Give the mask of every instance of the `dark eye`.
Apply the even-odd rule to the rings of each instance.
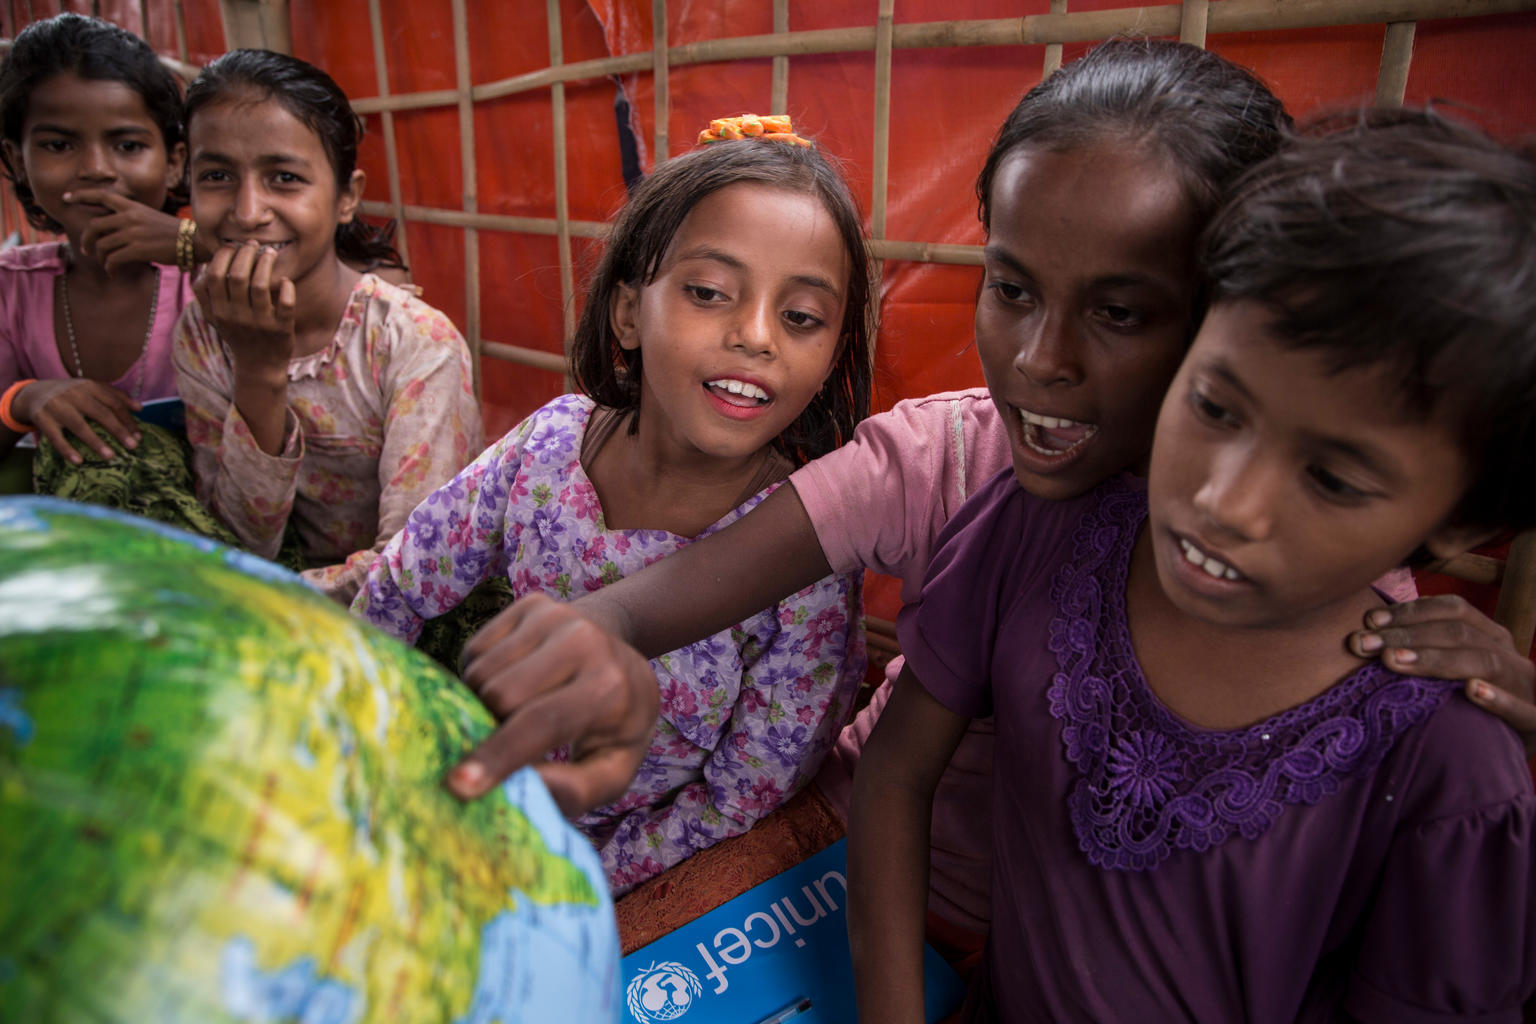
[[[987,283],[986,287],[995,293],[1006,302],[1018,302],[1027,298],[1027,294],[1022,286],[1016,283],[1004,280],[992,280]]]
[[[823,325],[824,321],[820,317],[808,312],[797,310],[786,310],[782,317],[794,327],[805,329],[813,329]]]
[[[274,179],[278,184],[285,185],[303,184],[304,179],[294,173],[285,171],[279,171],[274,174]]]
[[[1102,307],[1099,312],[1101,318],[1115,327],[1126,328],[1140,327],[1145,321],[1145,317],[1141,311],[1127,306],[1115,304],[1109,304]]]
[[[1326,496],[1334,499],[1348,501],[1357,500],[1366,496],[1365,492],[1347,482],[1323,466],[1310,465],[1306,472],[1316,488]]]
[[[684,289],[692,298],[701,303],[711,303],[719,301],[724,298],[724,294],[718,290],[707,286],[699,285],[685,285]]]
[[[38,147],[44,151],[50,153],[57,153],[65,151],[68,145],[67,141],[60,139],[46,139],[37,143]]]
[[[1231,415],[1226,407],[1212,400],[1198,390],[1191,390],[1190,395],[1190,403],[1197,417],[1212,424],[1223,424],[1231,420]]]
[[[195,179],[200,183],[221,183],[230,180],[228,174],[224,170],[210,169],[199,173]]]
[[[134,140],[126,140],[119,144],[119,148],[125,153],[134,154],[148,150],[149,146],[145,142]]]

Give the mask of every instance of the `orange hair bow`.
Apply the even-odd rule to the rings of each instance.
[[[699,134],[698,143],[702,145],[716,142],[745,139],[749,138],[783,142],[806,147],[811,146],[810,142],[794,133],[789,115],[772,115],[762,116],[746,114],[738,117],[715,119],[710,122],[709,128]]]

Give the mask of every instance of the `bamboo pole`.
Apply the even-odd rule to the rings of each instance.
[[[555,218],[543,218],[488,214],[404,204],[402,208],[403,216],[408,220],[443,226],[554,236],[559,232]],[[601,222],[569,221],[568,226],[572,237],[602,238],[604,226]],[[375,215],[389,215],[392,208],[387,202],[366,200],[360,205],[364,213]]]
[[[787,92],[788,58],[782,54],[773,57],[770,108],[770,114],[787,114]],[[774,33],[781,36],[788,33],[788,0],[774,0],[773,9]]]
[[[183,64],[187,63],[189,54],[185,26],[184,0],[174,0],[173,25],[175,33],[177,56],[179,61]]]
[[[1405,94],[1412,54],[1415,32],[1415,22],[1393,22],[1386,26],[1381,63],[1378,78],[1375,100],[1377,108],[1402,106]]]
[[[653,85],[655,105],[654,151],[653,158],[654,166],[659,166],[669,158],[669,122],[670,108],[667,40],[668,36],[666,4],[665,0],[653,0],[652,7],[653,37]]]
[[[1060,42],[1046,44],[1042,74],[1042,80],[1048,77],[1060,68],[1063,58],[1063,47]],[[1051,0],[1050,9],[1051,14],[1063,14],[1067,12],[1067,0]]]
[[[1208,25],[1209,0],[1184,0],[1181,6],[1179,40],[1201,48],[1205,48]]]
[[[465,0],[452,0],[452,14],[456,79],[458,94],[458,114],[462,169],[463,209],[469,213],[478,212],[476,156],[473,105],[470,93],[470,58]],[[479,397],[481,384],[480,359],[481,326],[480,319],[480,267],[477,229],[466,228],[464,236],[466,311],[464,332],[471,356],[475,394]]]
[[[1020,18],[904,24],[893,26],[892,49],[968,46],[1037,45],[1097,41],[1117,35],[1174,36],[1180,32],[1181,6],[1176,4],[1151,7],[1053,13]],[[1209,7],[1207,31],[1212,34],[1471,17],[1536,10],[1536,0],[1226,0]],[[815,54],[868,51],[875,49],[876,28],[872,26],[782,33],[694,43],[668,48],[668,66]],[[472,98],[479,101],[565,82],[642,71],[653,66],[652,54],[642,53],[565,65],[475,87]],[[450,105],[458,100],[456,91],[443,90],[394,96],[386,104],[375,98],[357,100],[353,106],[361,113]]]
[[[1528,530],[1516,536],[1511,545],[1505,564],[1504,578],[1495,612],[1495,620],[1510,630],[1516,651],[1523,655],[1530,650],[1536,629],[1536,530]]]
[[[397,146],[392,111],[386,110],[380,112],[385,152],[387,180],[392,216],[397,226],[396,247],[403,263],[410,264],[409,249],[405,219],[403,215],[402,194]],[[378,94],[383,98],[389,95],[389,85],[387,59],[383,38],[380,0],[369,0],[368,9]]]
[[[879,0],[877,17],[874,77],[874,109],[872,175],[873,196],[871,222],[871,238],[876,239],[885,238],[885,228],[889,166],[889,145],[892,38],[894,0]]]
[[[575,327],[575,306],[568,203],[567,147],[565,93],[563,83],[556,83],[552,88],[552,119],[554,138],[556,232],[563,312],[564,348],[568,354]],[[560,0],[547,0],[546,7],[549,24],[549,46],[551,67],[558,66],[563,60],[563,44],[560,16]]]
[[[521,365],[565,375],[568,371],[568,364],[565,357],[553,353],[487,340],[483,340],[482,345],[483,355]]]

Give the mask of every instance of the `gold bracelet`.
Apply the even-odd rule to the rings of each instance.
[[[178,226],[175,255],[178,268],[184,273],[189,274],[193,272],[195,264],[195,236],[197,228],[195,221],[184,217]]]

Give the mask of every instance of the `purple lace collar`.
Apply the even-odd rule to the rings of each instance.
[[[1081,849],[1095,866],[1123,870],[1152,870],[1176,850],[1207,851],[1238,833],[1249,841],[1263,835],[1288,805],[1310,805],[1336,790],[1342,780],[1375,768],[1402,732],[1427,718],[1450,693],[1449,683],[1397,675],[1372,661],[1313,700],[1243,730],[1215,731],[1192,728],[1167,710],[1151,692],[1134,657],[1126,618],[1125,589],[1132,548],[1147,511],[1145,493],[1111,482],[1077,526],[1073,559],[1058,571],[1050,593],[1055,611],[1048,644],[1059,664],[1049,689],[1050,714],[1061,722],[1065,754],[1077,777],[1068,799],[1069,815]]]

